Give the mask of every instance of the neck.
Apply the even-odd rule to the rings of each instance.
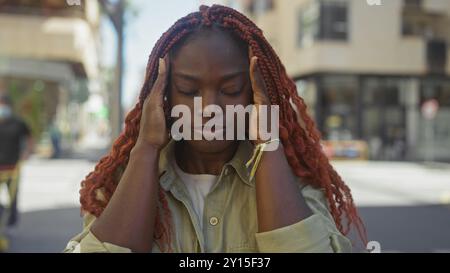
[[[234,142],[222,151],[213,153],[209,152],[204,152],[198,151],[194,149],[184,141],[180,142],[177,142],[175,146],[175,155],[176,161],[178,165],[184,172],[194,174],[205,174],[220,175],[222,169],[224,165],[232,159],[240,143],[236,141]]]

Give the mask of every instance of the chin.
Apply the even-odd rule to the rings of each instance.
[[[236,142],[232,140],[213,140],[209,141],[205,140],[188,140],[190,141],[186,141],[189,146],[199,152],[206,153],[220,153],[222,152],[231,146]]]

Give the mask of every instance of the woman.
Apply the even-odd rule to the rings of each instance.
[[[69,241],[66,252],[346,252],[352,251],[352,244],[345,236],[353,224],[357,227],[361,237],[365,241],[364,228],[355,208],[349,189],[333,169],[321,149],[319,134],[307,113],[305,104],[297,94],[295,84],[289,79],[281,62],[258,28],[245,16],[230,8],[216,5],[211,7],[201,6],[199,12],[194,12],[179,20],[159,39],[150,56],[145,79],[137,105],[127,116],[125,130],[115,142],[109,155],[100,160],[95,169],[82,183],[81,200],[85,223],[84,231]],[[274,151],[260,150],[265,140],[187,140],[175,141],[170,139],[170,126],[174,120],[167,115],[176,105],[187,105],[191,111],[194,107],[194,97],[202,97],[203,106],[215,104],[224,110],[227,105],[278,105],[280,113],[279,125],[280,143]],[[259,150],[259,162],[253,162],[254,175],[246,165],[257,146]],[[202,127],[209,119],[202,117]],[[195,133],[196,127],[188,128]]]

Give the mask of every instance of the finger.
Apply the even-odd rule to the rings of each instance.
[[[254,56],[252,48],[249,46],[248,50],[248,54],[250,59]]]
[[[251,57],[250,66],[250,78],[252,87],[254,94],[254,99],[259,101],[254,102],[267,103],[268,99],[266,90],[264,82],[257,65],[257,60],[258,60],[256,56],[252,56],[254,57]]]
[[[159,57],[158,71],[158,75],[156,80],[152,88],[150,95],[153,99],[154,98],[159,101],[163,99],[165,87],[166,87],[168,75],[167,70],[167,66],[166,59],[160,58]]]
[[[262,88],[260,80],[258,79],[257,64],[257,57],[253,56],[250,60],[250,78],[252,86],[254,92],[260,92]]]

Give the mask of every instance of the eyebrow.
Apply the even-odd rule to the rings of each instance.
[[[175,75],[173,76],[178,77],[193,81],[197,81],[201,78],[200,77],[187,73],[181,72],[177,72],[173,74]],[[249,71],[235,71],[237,72],[228,73],[221,77],[221,81],[226,81],[234,78],[243,74],[247,73]]]

